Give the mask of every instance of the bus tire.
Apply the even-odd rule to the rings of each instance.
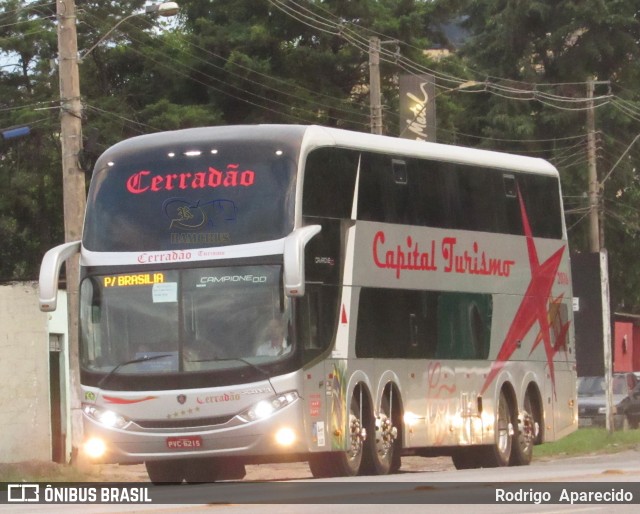
[[[314,453],[309,455],[308,463],[311,472],[314,478],[328,478],[336,476],[337,472],[333,463],[336,459],[336,456],[333,456],[332,453],[322,452],[324,453]]]
[[[185,462],[184,469],[184,478],[186,482],[190,484],[205,483],[211,483],[224,480],[240,480],[244,478],[246,474],[246,469],[244,464],[235,460],[218,458],[194,458]]]
[[[348,447],[346,451],[315,453],[309,456],[309,466],[313,476],[317,478],[348,476],[355,476],[360,474],[362,467],[366,435],[364,419],[367,419],[361,406],[359,398],[354,394],[351,400],[349,411],[349,418]]]
[[[215,482],[217,478],[215,463],[212,459],[206,458],[195,459],[195,458],[185,462],[183,475],[185,480],[188,484],[205,483]]]
[[[511,459],[510,464],[518,466],[523,465],[529,465],[532,459],[533,449],[537,435],[536,422],[532,408],[532,404],[529,393],[525,397],[523,409],[515,429]]]
[[[397,427],[394,426],[389,398],[386,394],[382,399],[379,416],[375,418],[373,425],[372,435],[367,442],[367,448],[370,452],[371,472],[376,475],[385,475],[398,470],[401,464],[400,462],[397,436],[398,432]]]
[[[155,485],[178,485],[182,483],[184,476],[185,465],[183,461],[179,460],[159,460],[157,461],[146,461],[145,465],[150,481]]]
[[[495,441],[491,445],[484,447],[483,467],[499,467],[508,466],[510,461],[513,445],[513,429],[512,414],[510,406],[504,391],[501,391],[499,398],[496,415],[494,434]]]
[[[481,453],[484,448],[475,446],[471,446],[469,447],[457,448],[451,455],[452,461],[456,470],[471,469],[482,467]]]

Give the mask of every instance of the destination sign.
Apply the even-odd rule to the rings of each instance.
[[[103,279],[104,287],[116,287],[135,286],[150,285],[164,283],[165,281],[164,273],[135,273],[137,274],[132,274],[112,276],[105,276]]]

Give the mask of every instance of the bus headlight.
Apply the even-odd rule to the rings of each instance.
[[[299,397],[297,392],[292,391],[264,400],[260,401],[244,411],[237,415],[239,418],[246,422],[266,419],[279,410],[296,401]]]
[[[83,408],[84,413],[91,418],[103,425],[110,428],[116,428],[121,429],[125,427],[129,424],[129,420],[111,410],[106,409],[102,409],[92,405],[85,405]]]

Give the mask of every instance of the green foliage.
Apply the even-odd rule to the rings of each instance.
[[[478,0],[459,2],[458,11],[471,35],[458,55],[475,70],[481,70],[489,83],[495,85],[493,94],[475,96],[456,124],[460,132],[484,137],[466,143],[547,158],[556,165],[561,173],[570,241],[573,250],[588,251],[588,180],[586,138],[587,80],[595,80],[597,144],[597,164],[600,180],[607,176],[602,193],[602,217],[604,221],[605,245],[609,252],[613,308],[636,312],[640,310],[640,277],[629,265],[640,250],[638,215],[638,180],[634,163],[640,147],[629,146],[638,132],[639,92],[637,88],[640,26],[636,15],[640,7],[638,0],[587,0],[582,2],[547,0]],[[618,158],[628,149],[628,157],[616,165]]]
[[[603,83],[597,86],[598,165],[601,179],[613,169],[604,185],[603,206],[614,305],[640,313],[640,273],[628,267],[640,249],[640,185],[635,166],[640,143],[629,145],[640,130],[639,62],[640,0],[433,0],[181,0],[178,19],[155,19],[141,13],[145,0],[77,0],[85,149],[81,161],[87,165],[112,143],[137,134],[202,125],[249,123],[311,123],[370,131],[368,50],[369,38],[376,34],[383,42],[381,70],[385,134],[399,134],[397,76],[432,71],[437,77],[438,139],[443,142],[523,153],[551,160],[561,171],[570,241],[574,250],[587,250],[587,197],[585,83],[591,77]],[[43,251],[63,240],[58,113],[59,97],[55,3],[44,1],[5,0],[0,18],[0,128],[29,124],[33,133],[27,139],[3,142],[0,163],[0,236],[13,243],[0,250],[0,277],[5,280],[35,278]],[[467,36],[460,47],[447,40],[444,28],[463,25]],[[424,49],[452,50],[447,58],[425,56]]]

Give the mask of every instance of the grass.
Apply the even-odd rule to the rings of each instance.
[[[589,428],[583,428],[558,441],[544,444],[534,448],[534,459],[558,458],[598,453],[613,453],[626,450],[640,449],[640,430],[633,430],[609,434],[605,429]],[[28,461],[20,463],[0,464],[0,482],[95,482],[101,480],[99,467],[93,466],[83,466],[77,467],[49,462]]]
[[[548,443],[534,447],[534,458],[548,458],[573,456],[597,453],[615,453],[621,451],[633,449],[640,449],[640,430],[619,431],[609,434],[605,429],[593,428],[581,428],[568,436],[558,441]]]

